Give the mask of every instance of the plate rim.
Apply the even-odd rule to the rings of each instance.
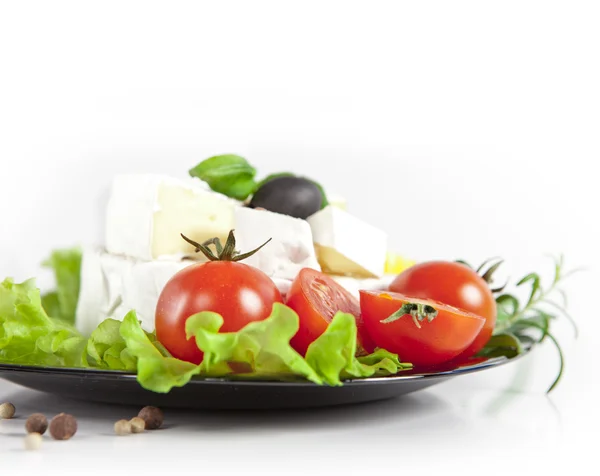
[[[419,373],[402,375],[402,371],[397,374],[386,376],[342,379],[343,386],[349,386],[383,383],[395,383],[401,381],[432,380],[469,374],[501,366],[519,359],[529,353],[532,347],[515,356],[510,358],[504,356],[491,358],[475,364],[444,371]],[[92,376],[103,379],[117,379],[137,382],[137,374],[125,371],[90,368],[62,367],[37,366],[31,365],[4,363],[0,362],[0,378],[9,373],[32,373],[73,377]],[[251,385],[274,386],[320,387],[328,385],[320,385],[307,380],[298,379],[282,380],[256,379],[241,379],[222,377],[210,377],[194,376],[186,385],[208,384],[213,385]]]

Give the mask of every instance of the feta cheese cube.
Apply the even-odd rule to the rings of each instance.
[[[155,311],[159,296],[169,279],[180,270],[196,262],[189,260],[174,261],[170,260],[142,261],[114,255],[95,249],[85,249],[82,260],[80,293],[76,313],[76,328],[85,335],[89,335],[106,317],[122,320],[129,311],[135,310],[143,328],[150,333],[154,330]]]
[[[316,257],[310,225],[304,220],[264,210],[239,207],[235,211],[235,224],[236,248],[243,253],[250,251],[258,247],[271,238],[270,242],[255,254],[243,261],[243,263],[256,267],[272,278],[277,278],[285,280],[293,280],[302,268],[310,268],[321,270]]]

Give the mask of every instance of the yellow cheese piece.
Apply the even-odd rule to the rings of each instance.
[[[359,278],[375,278],[379,277],[375,274],[362,267],[333,248],[315,244],[315,249],[318,261],[323,271],[328,274],[344,276],[349,276]]]

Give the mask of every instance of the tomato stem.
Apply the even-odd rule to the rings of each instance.
[[[195,247],[195,252],[201,252],[211,261],[232,261],[237,262],[252,256],[273,239],[271,238],[257,248],[249,252],[241,254],[235,249],[236,245],[234,230],[230,230],[227,240],[224,247],[218,237],[212,238],[201,244],[194,241],[182,234],[181,237],[190,244]],[[216,250],[216,256],[209,247],[210,245],[214,245]]]
[[[405,302],[399,310],[395,312],[385,319],[380,321],[380,322],[385,324],[393,322],[401,318],[406,315],[410,315],[412,317],[413,321],[417,328],[422,328],[420,323],[426,319],[429,323],[438,315],[438,311],[433,307],[428,304]]]

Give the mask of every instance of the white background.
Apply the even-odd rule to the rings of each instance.
[[[474,262],[499,254],[507,259],[505,274],[514,277],[537,269],[547,276],[551,269],[543,254],[565,252],[567,265],[591,268],[568,283],[572,312],[580,324],[581,338],[575,342],[568,324],[555,323],[569,360],[564,381],[549,400],[542,395],[557,365],[553,349],[544,347],[522,361],[484,375],[464,377],[409,398],[374,406],[297,415],[175,415],[182,428],[124,443],[94,436],[98,428],[109,431],[116,410],[80,405],[84,437],[70,447],[50,445],[34,457],[20,453],[20,426],[0,426],[0,447],[8,448],[6,469],[28,460],[48,472],[64,468],[53,465],[70,453],[72,469],[99,451],[117,459],[134,454],[153,454],[152,469],[190,464],[184,455],[203,461],[198,469],[281,474],[321,470],[359,474],[391,467],[397,472],[436,467],[476,474],[567,469],[578,460],[598,466],[589,445],[597,439],[599,389],[594,346],[599,330],[597,302],[599,253],[597,162],[600,156],[600,16],[596,2],[351,2],[304,2],[27,2],[0,2],[0,275],[24,279],[35,274],[48,281],[38,265],[52,247],[102,242],[102,210],[111,176],[122,171],[159,172],[179,176],[208,155],[231,152],[246,156],[263,174],[290,170],[309,175],[349,200],[351,212],[388,231],[392,248],[417,259],[464,257]],[[29,411],[70,405],[0,383],[0,398],[20,399]],[[315,467],[313,458],[326,458]]]

